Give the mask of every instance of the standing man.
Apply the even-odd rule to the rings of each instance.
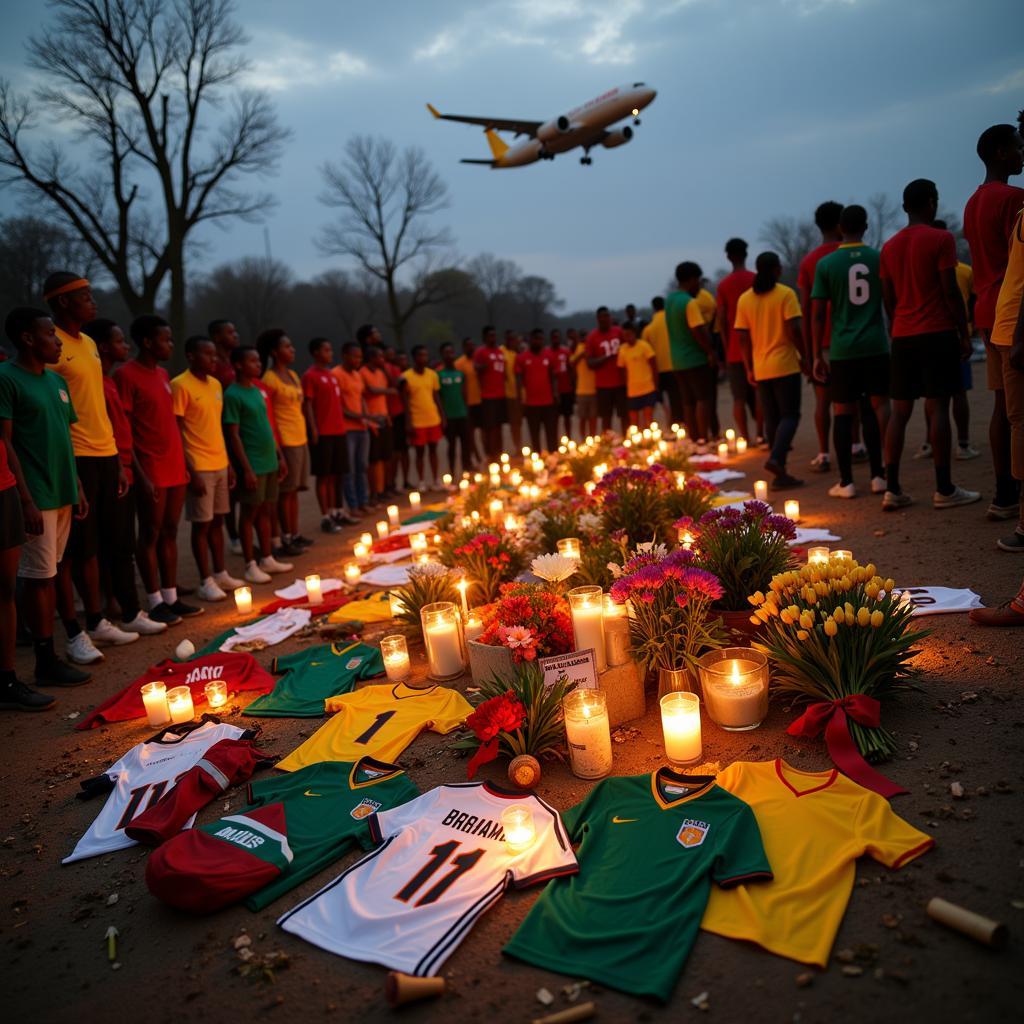
[[[658,401],[657,380],[657,362],[654,350],[645,340],[637,340],[634,330],[623,325],[621,342],[617,358],[618,365],[625,370],[630,423],[642,430],[651,426],[653,410]]]
[[[363,324],[357,329],[356,336],[356,341],[365,355],[366,349],[370,346],[381,346],[383,340],[380,330],[375,326],[371,324]]]
[[[468,383],[466,376],[456,363],[454,343],[446,342],[441,347],[442,366],[438,371],[441,403],[445,416],[445,428],[444,435],[447,441],[447,455],[449,470],[454,478],[456,474],[456,446],[461,445],[461,470],[468,470],[472,462],[472,432],[467,401]]]
[[[887,488],[881,506],[888,511],[905,507],[913,501],[900,487],[899,470],[906,430],[916,398],[924,396],[929,421],[936,482],[933,506],[941,510],[979,501],[980,493],[954,485],[951,478],[950,400],[960,387],[960,361],[971,356],[966,313],[956,280],[956,246],[951,233],[932,226],[938,204],[938,191],[933,181],[918,178],[907,185],[902,196],[909,223],[882,247],[880,265],[884,302],[892,333],[891,374],[892,411],[885,442]]]
[[[386,497],[386,483],[387,471],[394,454],[393,435],[391,420],[388,410],[388,397],[393,390],[384,366],[383,354],[380,347],[371,345],[366,350],[366,364],[360,369],[365,385],[365,402],[368,413],[372,420],[370,439],[369,468],[370,502],[380,504]]]
[[[311,468],[316,481],[316,492],[321,514],[321,530],[325,533],[340,533],[344,525],[340,509],[341,497],[337,492],[337,481],[346,468],[345,427],[342,411],[340,385],[330,368],[333,361],[333,346],[327,338],[317,337],[310,341],[309,350],[313,363],[302,376],[304,407],[311,450]]]
[[[189,368],[171,381],[172,408],[181,438],[184,458],[189,477],[185,502],[185,516],[191,527],[191,547],[201,583],[196,595],[203,601],[215,602],[224,600],[229,592],[245,585],[226,571],[223,521],[230,508],[230,494],[234,487],[234,471],[229,462],[222,426],[223,395],[220,383],[213,373],[217,357],[214,343],[203,335],[194,335],[185,340],[185,353]]]
[[[398,353],[392,348],[384,350],[385,368],[388,375],[391,388],[388,397],[388,412],[392,422],[394,453],[390,471],[391,491],[394,495],[398,493],[397,480],[398,468],[402,470],[403,486],[406,491],[413,490],[410,480],[410,462],[408,448],[408,412],[398,384],[400,376],[408,367],[408,359],[404,352]]]
[[[217,354],[213,374],[221,385],[222,393],[235,381],[235,372],[231,359],[231,353],[240,343],[239,334],[233,322],[226,319],[217,319],[210,322],[207,327],[208,335],[215,347]],[[241,548],[237,528],[237,495],[233,487],[231,495],[229,513],[223,518],[229,539],[229,546],[232,554],[241,555]]]
[[[596,312],[597,327],[588,334],[585,344],[587,364],[594,372],[597,400],[597,415],[600,419],[600,428],[603,433],[612,429],[614,414],[618,414],[621,432],[625,433],[628,417],[624,371],[618,366],[617,359],[621,336],[620,328],[612,323],[610,312],[606,306],[600,306]]]
[[[369,429],[375,423],[368,415],[364,397],[366,382],[360,371],[364,351],[358,342],[348,342],[343,345],[341,364],[332,370],[339,383],[342,407],[345,423],[345,438],[348,473],[344,480],[345,497],[351,514],[360,517],[369,512],[369,490],[368,473],[370,442]]]
[[[505,342],[502,350],[504,359],[505,375],[505,392],[508,420],[513,450],[518,450],[522,443],[523,406],[519,382],[515,372],[516,360],[521,348],[521,340],[515,331],[507,330],[505,334]]]
[[[712,397],[717,385],[717,363],[711,338],[706,326],[703,313],[695,297],[700,288],[701,268],[695,262],[685,261],[677,265],[675,273],[678,288],[667,295],[665,309],[673,365],[681,400],[684,421],[692,439],[700,446],[710,437]]]
[[[596,374],[587,361],[587,349],[585,341],[580,339],[580,332],[571,327],[566,333],[573,347],[570,359],[570,366],[575,376],[575,406],[580,428],[581,437],[596,436],[598,431],[596,384]]]
[[[437,372],[428,366],[428,352],[425,345],[417,345],[412,349],[413,367],[403,372],[399,380],[399,387],[409,412],[411,428],[409,441],[415,450],[420,490],[427,491],[435,489],[439,481],[437,447],[445,426],[445,416],[440,400],[440,382]],[[428,483],[425,474],[425,449],[429,451],[430,465],[433,479]]]
[[[485,454],[490,461],[497,462],[502,450],[502,428],[508,417],[505,381],[506,377],[504,350],[498,346],[496,329],[491,325],[486,325],[482,330],[482,346],[474,353],[474,366],[480,388],[482,404],[482,415]]]
[[[555,451],[558,447],[557,429],[558,409],[556,403],[557,387],[555,361],[550,352],[544,346],[544,330],[535,327],[531,332],[528,351],[518,354],[515,370],[519,385],[524,394],[524,409],[532,447],[536,452]],[[543,428],[544,443],[540,442]]]
[[[862,242],[868,224],[866,210],[857,204],[844,207],[840,220],[843,241],[836,251],[818,261],[812,292],[814,380],[830,380],[834,411],[834,441],[840,480],[829,489],[830,496],[849,499],[857,496],[852,473],[854,416],[864,397],[870,401],[872,414],[863,416],[862,427],[870,464],[872,494],[884,493],[886,486],[881,449],[889,418],[889,346],[882,313],[882,291],[879,273],[879,253]],[[831,325],[830,346],[825,345],[826,328]]]
[[[979,138],[976,151],[985,168],[985,178],[968,201],[963,213],[963,232],[970,247],[976,297],[973,321],[986,344],[988,389],[994,392],[994,404],[989,427],[989,437],[996,482],[995,494],[986,514],[990,520],[1006,520],[1019,516],[1022,487],[1011,470],[1011,434],[1003,385],[1002,358],[991,342],[996,303],[1006,268],[1012,229],[1017,214],[1024,205],[1024,189],[1007,184],[1009,177],[1020,175],[1024,166],[1024,141],[1013,124],[1001,124],[988,127]]]
[[[735,328],[736,307],[740,296],[751,287],[755,276],[746,266],[748,246],[744,239],[730,238],[725,245],[725,252],[733,269],[719,284],[717,290],[717,307],[725,349],[727,372],[733,406],[733,419],[738,436],[751,439],[759,444],[763,439],[763,424],[760,409],[757,402],[757,390],[748,379]],[[748,409],[755,422],[755,436],[749,433],[747,414]]]
[[[463,373],[466,384],[466,400],[468,411],[470,434],[469,461],[464,460],[464,470],[470,469],[473,465],[484,462],[481,449],[483,428],[482,411],[482,399],[479,382],[473,362],[476,345],[472,338],[466,336],[462,341],[462,354],[455,362],[455,368]]]
[[[672,369],[670,342],[667,323],[665,317],[665,302],[663,297],[657,295],[651,299],[652,311],[652,318],[642,331],[641,340],[647,343],[654,352],[658,370],[657,389],[666,420],[678,423],[682,420],[682,410],[674,373]]]
[[[555,327],[549,333],[549,351],[554,362],[557,394],[557,403],[555,429],[555,435],[572,437],[572,423],[574,400],[572,375],[569,362],[570,352],[563,344],[561,331]],[[560,416],[562,429],[559,434],[559,418]]]

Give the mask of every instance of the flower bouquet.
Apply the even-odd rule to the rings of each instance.
[[[456,585],[462,574],[436,562],[427,562],[410,566],[408,570],[408,582],[392,591],[393,596],[401,602],[401,610],[396,616],[396,620],[413,626],[421,631],[421,609],[426,605],[438,602],[458,602],[459,596]]]
[[[491,602],[496,598],[502,584],[515,578],[525,565],[525,555],[514,539],[489,532],[482,532],[455,546],[442,546],[440,556],[443,562],[453,568],[458,567],[465,571],[473,592],[481,603]]]
[[[593,496],[601,512],[605,531],[609,534],[619,530],[624,531],[630,542],[635,544],[654,535],[655,539],[665,539],[667,518],[665,494],[671,485],[672,475],[657,463],[646,469],[619,467],[605,474],[595,488]]]
[[[716,486],[699,476],[693,474],[687,475],[681,487],[677,484],[666,492],[664,501],[669,519],[673,523],[683,517],[688,517],[696,522],[710,509],[718,491]]]
[[[533,575],[545,581],[548,592],[556,596],[564,596],[567,589],[566,580],[577,573],[579,566],[579,561],[575,558],[556,553],[539,555],[531,561],[531,570]]]
[[[564,598],[552,596],[542,585],[525,583],[513,583],[500,586],[500,598],[484,611],[484,631],[479,639],[480,643],[508,648],[515,663],[531,662],[540,657],[567,653],[573,649],[574,637],[568,605]]]

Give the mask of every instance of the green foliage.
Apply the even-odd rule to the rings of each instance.
[[[402,601],[403,611],[396,616],[396,620],[413,626],[417,631],[422,632],[420,614],[423,607],[432,603],[448,601],[458,603],[460,598],[455,586],[457,576],[450,571],[429,575],[410,571],[408,583],[391,592]]]

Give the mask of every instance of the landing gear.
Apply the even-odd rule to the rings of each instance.
[[[638,126],[641,124],[641,120],[639,117],[635,117],[633,121],[634,126]]]
[[[592,158],[588,155],[581,156],[580,161],[580,165],[590,166],[593,162]]]

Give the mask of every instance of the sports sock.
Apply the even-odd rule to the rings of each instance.
[[[1020,499],[1020,483],[1010,474],[999,474],[996,478],[996,491],[994,499],[995,504],[1003,506],[1015,505]]]
[[[168,605],[174,605],[178,600],[176,587],[172,587],[168,588],[161,588],[160,593],[163,601]]]
[[[849,414],[838,414],[834,416],[833,427],[834,443],[836,454],[836,459],[839,471],[840,482],[843,486],[853,483],[852,470],[852,445],[853,417]]]
[[[86,613],[86,626],[87,630],[91,631],[95,630],[103,619],[103,614],[100,612],[96,613]]]
[[[935,465],[936,490],[943,495],[949,495],[953,493],[955,489],[951,479],[951,469],[949,465]]]
[[[36,639],[33,643],[33,648],[37,667],[49,664],[56,660],[54,649],[53,636],[40,639]]]
[[[76,617],[71,619],[61,619],[68,639],[73,640],[81,631],[81,627]]]
[[[887,490],[895,494],[901,493],[899,478],[899,463],[887,464],[885,468],[885,473],[887,485]]]
[[[863,415],[861,420],[864,445],[867,451],[872,477],[879,477],[884,475],[884,469],[882,459],[882,440],[877,418],[872,410],[870,415]]]
[[[146,595],[150,610],[154,609],[163,602],[163,599],[160,590],[157,590]]]

